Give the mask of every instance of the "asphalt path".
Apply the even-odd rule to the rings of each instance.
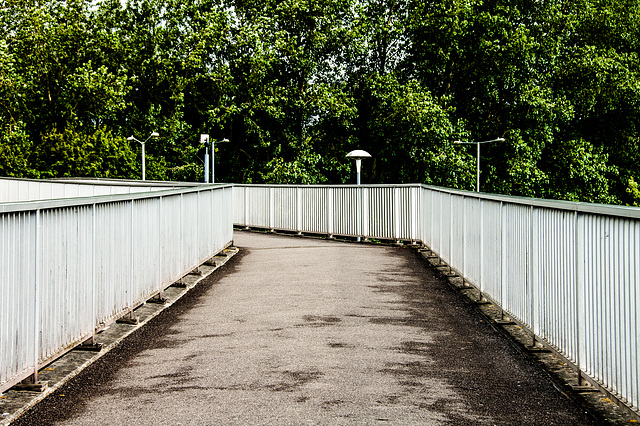
[[[555,387],[541,368],[514,347],[470,305],[430,270],[420,256],[406,248],[238,232],[233,236],[240,253],[176,304],[167,309],[16,422],[20,424],[105,425],[210,425],[377,424],[584,425],[597,424],[581,407]]]

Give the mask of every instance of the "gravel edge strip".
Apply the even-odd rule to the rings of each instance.
[[[200,273],[196,275],[192,273],[186,275],[182,280],[187,282],[185,288],[180,288],[176,291],[171,291],[177,287],[168,286],[162,294],[168,300],[163,304],[145,303],[133,311],[145,310],[144,317],[135,325],[118,324],[114,323],[102,332],[106,332],[112,328],[111,332],[101,339],[101,333],[96,334],[96,341],[103,344],[102,350],[96,353],[84,352],[88,356],[80,364],[74,365],[72,371],[60,377],[43,377],[43,381],[49,381],[49,385],[45,391],[39,392],[7,390],[4,394],[0,394],[0,426],[9,425],[37,404],[46,398],[89,366],[104,356],[129,336],[179,300],[198,284],[224,265],[240,251],[237,247],[229,246],[211,258],[216,260],[213,265],[207,265],[208,261],[198,267]],[[38,374],[46,376],[45,370],[54,370],[57,365],[70,362],[75,364],[73,360],[69,361],[77,351],[71,350],[42,368],[43,373]],[[117,334],[109,339],[109,334]],[[101,340],[107,340],[109,344],[105,344]]]

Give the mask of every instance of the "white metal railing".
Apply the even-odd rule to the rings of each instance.
[[[71,198],[147,192],[171,188],[193,187],[192,183],[121,180],[97,179],[57,179],[43,180],[10,178],[2,177],[0,181],[0,203],[13,202],[38,201],[49,199]]]
[[[232,186],[227,185],[201,185],[196,187],[130,194],[0,204],[0,392],[30,376],[37,376],[37,369],[49,360],[93,336],[97,328],[118,318],[171,284],[230,244],[233,230]]]
[[[607,389],[636,410],[640,405],[640,210],[636,208],[499,196],[417,185],[329,186],[285,186],[235,185],[234,190],[234,224],[244,226],[312,233],[398,240],[421,241],[504,310],[573,362],[581,372]]]

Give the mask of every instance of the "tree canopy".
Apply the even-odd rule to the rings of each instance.
[[[37,178],[65,176],[135,178],[141,175],[140,145],[126,140],[131,134],[142,140],[155,130],[161,137],[146,143],[146,166],[148,179],[202,181],[204,149],[198,134],[210,133],[212,140],[230,139],[232,143],[216,145],[216,181],[252,183],[352,183],[356,179],[346,153],[354,149],[366,149],[373,157],[363,163],[363,183],[424,183],[473,190],[476,179],[476,147],[452,143],[502,138],[506,141],[481,146],[481,191],[505,194],[604,203],[640,205],[640,59],[640,0],[205,0],[3,0],[0,13],[0,175]]]

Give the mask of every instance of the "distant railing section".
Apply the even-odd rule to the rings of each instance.
[[[37,369],[60,354],[92,337],[97,329],[126,314],[152,296],[160,294],[167,287],[230,244],[233,230],[232,187],[227,185],[202,185],[197,187],[131,194],[0,204],[0,392],[29,377],[37,378]]]
[[[90,179],[44,180],[0,178],[0,203],[15,202],[38,201],[54,199],[85,197],[124,194],[155,191],[169,188],[179,188],[193,185],[179,183],[138,181],[106,180]]]
[[[237,225],[299,232],[383,239],[408,240],[420,240],[419,206],[421,187],[417,185],[373,186],[276,186],[254,185],[234,185],[234,221]]]
[[[243,226],[308,233],[422,242],[488,298],[499,304],[508,315],[533,331],[537,337],[561,353],[575,365],[581,377],[600,385],[636,411],[640,405],[640,209],[635,208],[498,196],[416,185],[359,186],[280,186],[236,185],[234,189],[234,224]]]

